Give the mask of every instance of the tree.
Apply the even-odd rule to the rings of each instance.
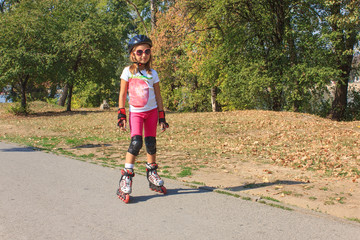
[[[21,92],[22,106],[26,108],[26,92],[28,84],[40,85],[45,82],[49,85],[64,84],[68,87],[67,96],[67,110],[71,111],[71,102],[74,86],[79,85],[79,89],[84,88],[88,82],[94,82],[102,87],[113,88],[114,81],[119,65],[124,66],[125,49],[124,45],[128,36],[129,29],[132,28],[127,7],[123,1],[105,1],[95,0],[87,1],[83,0],[69,1],[43,1],[37,2],[29,0],[25,0],[18,3],[9,2],[1,5],[3,10],[5,5],[8,10],[1,14],[1,32],[0,49],[2,57],[0,61],[0,67],[1,73],[0,77],[1,85],[12,85]]]
[[[51,27],[46,24],[49,18],[49,13],[44,10],[50,8],[49,4],[45,1],[38,3],[29,0],[25,0],[19,3],[7,5],[9,11],[13,6],[17,6],[15,10],[6,12],[0,15],[0,23],[1,27],[0,36],[0,52],[1,56],[0,65],[0,79],[1,85],[11,85],[18,92],[21,97],[21,107],[26,114],[27,106],[27,88],[29,83],[40,84],[46,80],[43,77],[48,68],[54,56],[49,52],[50,46],[46,38],[52,31]]]
[[[58,33],[53,42],[57,57],[56,61],[54,64],[54,70],[65,85],[63,93],[65,95],[62,101],[67,97],[67,111],[71,111],[71,102],[75,84],[84,88],[88,82],[93,82],[108,85],[115,76],[118,66],[124,63],[124,45],[130,25],[128,20],[130,17],[126,11],[126,5],[121,2],[110,2],[105,6],[99,5],[99,1],[94,0],[92,1],[63,1],[59,2],[53,14]]]
[[[326,89],[326,85],[334,75],[335,71],[329,64],[328,41],[322,37],[322,24],[324,20],[319,17],[322,12],[321,8],[317,8],[318,1],[304,0],[290,1],[240,0],[212,1],[197,0],[193,1],[179,0],[170,6],[168,11],[159,15],[158,26],[155,36],[157,43],[155,47],[157,55],[156,63],[161,69],[160,73],[167,81],[169,98],[178,104],[187,105],[194,110],[199,110],[198,106],[203,106],[211,102],[215,111],[219,105],[225,110],[255,108],[278,110],[289,110],[315,112],[321,107],[323,94]]]
[[[335,81],[336,85],[332,107],[330,114],[331,119],[338,121],[344,119],[345,112],[347,105],[348,84],[352,67],[352,62],[354,54],[354,50],[355,46],[358,42],[360,27],[360,10],[358,1],[342,0],[344,1],[335,1],[325,0],[323,6],[325,13],[326,25],[324,26],[325,36],[327,36],[330,42],[330,49],[332,53],[334,67],[338,69],[339,71],[338,75]]]

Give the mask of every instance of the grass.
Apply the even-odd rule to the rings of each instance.
[[[360,219],[358,218],[345,218],[351,221],[357,222],[360,223]]]
[[[218,193],[230,196],[237,198],[241,198],[242,200],[251,201],[251,198],[249,197],[243,197],[238,194],[231,193],[226,191],[219,190],[215,190],[216,193]]]
[[[181,178],[181,177],[185,177],[193,175],[192,174],[192,168],[190,167],[184,167],[183,165],[181,172],[176,175]]]
[[[205,183],[196,181],[194,181],[190,182],[190,183],[198,185],[207,185]]]
[[[280,202],[280,201],[271,197],[265,196],[261,196],[262,199],[264,199],[275,202]]]
[[[241,159],[255,161],[262,164],[271,162],[278,165],[312,171],[322,174],[326,177],[342,177],[351,178],[360,176],[356,158],[360,147],[358,141],[360,137],[359,122],[335,122],[310,115],[298,113],[251,110],[216,113],[167,113],[167,120],[171,123],[171,128],[158,136],[159,160],[174,159],[174,153],[179,160],[187,163],[180,163],[185,167],[191,167],[194,172],[221,162],[225,159]],[[110,159],[116,157],[121,161],[127,150],[130,138],[128,132],[121,134],[116,126],[116,108],[111,111],[101,111],[97,109],[78,109],[72,112],[66,112],[64,108],[43,102],[31,102],[30,107],[32,113],[27,117],[10,115],[7,110],[11,104],[1,104],[0,109],[2,130],[0,135],[0,139],[24,144],[56,152],[59,147],[76,155],[90,154],[84,149],[101,148],[101,152],[95,153],[95,158],[106,156]],[[168,170],[171,175],[189,176],[193,173],[189,169],[178,172],[178,168],[172,167]],[[105,144],[109,144],[115,147],[100,147]],[[82,148],[76,153],[72,148]],[[347,163],[343,164],[342,158],[347,158]],[[180,165],[172,160],[170,165]],[[218,168],[225,168],[222,163]]]
[[[260,200],[259,203],[260,203],[270,206],[278,208],[289,211],[293,211],[294,209],[281,205],[272,203],[265,202],[267,201]]]

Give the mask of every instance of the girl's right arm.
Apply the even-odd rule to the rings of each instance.
[[[121,78],[121,83],[119,95],[119,113],[121,108],[122,109],[124,110],[120,111],[124,114],[126,113],[125,109],[125,105],[128,88],[128,82],[122,79]],[[125,119],[121,120],[120,124],[118,124],[121,130],[126,130],[126,116],[125,114]]]
[[[127,96],[128,86],[128,82],[122,79],[121,78],[121,83],[119,97],[119,108],[125,108],[126,96]]]

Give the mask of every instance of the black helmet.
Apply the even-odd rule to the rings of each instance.
[[[150,45],[151,48],[152,46],[152,42],[147,36],[143,35],[137,35],[133,37],[132,37],[129,42],[128,45],[128,52],[131,53],[132,49],[137,45],[141,44],[145,44],[143,43]]]

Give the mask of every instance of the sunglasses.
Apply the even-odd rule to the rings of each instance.
[[[135,52],[137,56],[142,56],[145,52],[146,55],[150,55],[151,54],[151,50],[149,47],[148,49],[142,50],[138,50]]]

